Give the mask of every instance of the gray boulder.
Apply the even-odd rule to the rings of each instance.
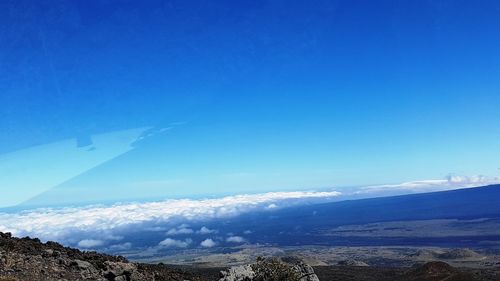
[[[314,272],[312,267],[304,263],[299,259],[291,257],[286,257],[284,258],[258,258],[256,262],[249,265],[244,265],[232,267],[230,269],[221,272],[221,277],[219,281],[319,281],[319,279]]]

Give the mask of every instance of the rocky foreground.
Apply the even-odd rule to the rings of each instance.
[[[59,280],[133,281],[168,281],[206,281],[210,280],[233,281],[271,280],[304,281],[319,281],[312,268],[295,258],[281,259],[270,258],[257,260],[254,264],[226,269],[215,275],[213,270],[193,269],[189,271],[175,268],[160,264],[143,264],[130,262],[124,257],[101,254],[94,252],[83,252],[79,250],[65,247],[55,242],[42,243],[39,239],[13,237],[8,233],[0,233],[0,281],[11,281],[20,280],[24,281]]]
[[[382,268],[347,264],[338,266],[326,266],[313,268],[296,258],[259,258],[252,264],[237,266],[221,270],[217,269],[192,268],[177,268],[161,264],[146,264],[130,262],[124,257],[101,254],[94,252],[83,252],[79,250],[65,247],[55,242],[42,243],[37,239],[12,237],[9,233],[0,233],[0,281],[83,280],[110,281],[163,281],[209,281],[307,281],[364,280],[375,281],[379,280],[432,281],[445,281],[500,280],[500,273],[494,270],[486,271],[477,270],[457,269],[443,262],[432,262],[411,268]]]
[[[0,281],[15,280],[29,281],[50,280],[90,280],[107,281],[111,280],[122,281],[135,280],[139,281],[162,280],[187,280],[198,281],[211,280],[201,277],[195,276],[187,272],[173,269],[160,265],[137,264],[129,262],[126,258],[118,256],[111,256],[94,252],[83,252],[79,250],[65,247],[54,242],[41,243],[39,239],[23,238],[14,238],[8,233],[0,233]]]

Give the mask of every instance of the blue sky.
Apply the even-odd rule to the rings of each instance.
[[[180,196],[363,185],[443,178],[450,173],[495,176],[499,175],[500,65],[500,4],[496,1],[309,1],[254,1],[86,1],[21,1],[0,3],[0,132],[0,157],[38,145],[54,143],[73,138],[85,140],[99,134],[136,128],[152,128],[154,135],[134,143],[132,149],[112,160],[104,159],[90,169],[82,161],[62,161],[64,166],[82,169],[82,174],[61,178],[58,189],[87,191],[106,198],[126,194],[137,197]],[[34,187],[48,175],[37,170],[23,182]],[[42,159],[22,158],[41,165],[54,162],[49,152]],[[5,188],[16,194],[12,181],[3,170]]]

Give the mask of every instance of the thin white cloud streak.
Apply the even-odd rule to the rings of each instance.
[[[243,243],[247,241],[243,238],[244,237],[239,236],[231,236],[226,239],[226,242],[235,243]]]
[[[407,182],[399,184],[394,184],[378,185],[363,187],[354,193],[357,194],[369,194],[383,192],[399,191],[420,192],[442,191],[463,188],[468,188],[500,183],[500,177],[489,177],[480,175],[474,176],[468,176],[448,175],[445,179],[431,180],[426,180]]]
[[[36,236],[43,240],[51,240],[72,245],[79,243],[76,237],[84,237],[88,239],[105,239],[109,241],[116,240],[114,233],[136,226],[150,227],[168,223],[175,220],[192,221],[199,221],[236,216],[240,214],[254,211],[265,210],[271,204],[278,201],[280,206],[299,203],[304,200],[336,197],[341,194],[335,191],[323,192],[306,191],[298,192],[275,192],[259,194],[250,194],[231,196],[215,199],[193,200],[189,199],[169,200],[158,202],[120,204],[109,206],[96,206],[61,208],[51,208],[30,210],[17,213],[0,213],[0,231],[11,232],[17,236]],[[175,230],[187,229],[186,225]]]
[[[83,239],[85,240],[81,240],[78,244],[78,247],[83,248],[92,248],[99,247],[103,245],[104,245],[104,241],[100,240],[88,239]]]

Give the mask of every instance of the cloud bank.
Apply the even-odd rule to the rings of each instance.
[[[30,210],[14,213],[0,213],[0,231],[11,232],[17,236],[34,236],[44,240],[54,240],[68,245],[89,248],[115,244],[123,238],[116,233],[125,233],[131,229],[159,229],[174,222],[201,222],[219,218],[233,217],[244,213],[268,210],[268,206],[273,204],[278,208],[301,203],[307,200],[332,198],[341,195],[336,191],[320,192],[308,191],[298,192],[275,192],[259,194],[246,194],[213,199],[206,199],[196,200],[188,199],[168,200],[157,202],[117,204],[109,206],[92,206],[64,208],[50,208]],[[166,235],[182,235],[196,233],[185,224],[175,227],[166,228]],[[170,238],[161,242],[161,246],[172,247],[181,247],[189,245],[188,241],[177,240]],[[204,227],[197,231],[200,234],[214,233],[214,230]],[[206,247],[210,245],[210,241],[201,246]]]
[[[208,199],[182,199],[137,203],[128,203],[109,205],[97,205],[78,207],[33,209],[18,212],[0,213],[0,232],[11,232],[16,236],[28,236],[37,237],[44,241],[52,240],[71,246],[87,249],[97,249],[102,248],[122,250],[138,246],[135,241],[126,238],[127,234],[139,231],[157,232],[159,239],[154,242],[156,246],[162,248],[213,247],[217,244],[230,243],[248,243],[244,237],[229,233],[227,238],[210,237],[220,232],[209,221],[233,217],[250,212],[272,212],[277,209],[295,205],[313,202],[329,202],[341,195],[338,191],[317,192],[313,191],[296,192],[274,192],[258,194],[247,194]],[[439,180],[422,180],[390,185],[378,185],[357,188],[343,194],[341,198],[349,199],[359,195],[360,198],[445,190],[481,186],[500,182],[498,177],[448,175],[447,178]],[[249,229],[243,232],[247,236],[252,233]]]

